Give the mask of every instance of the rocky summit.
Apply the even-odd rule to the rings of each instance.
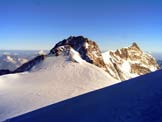
[[[98,46],[94,41],[87,39],[89,38],[85,38],[82,36],[74,37],[76,36],[72,36],[67,39],[63,39],[65,40],[61,41],[54,46],[54,47],[50,52],[50,54],[53,54],[57,56],[58,54],[58,47],[66,45],[69,45],[80,54],[81,58],[88,62],[97,66],[105,70],[106,72],[107,70],[106,66],[103,60],[102,54]]]
[[[115,78],[121,80],[125,80],[138,76],[143,75],[147,73],[155,71],[159,69],[161,69],[160,68],[156,61],[151,55],[146,53],[142,51],[136,43],[133,43],[130,47],[124,48],[119,49],[115,51],[108,51],[104,53],[103,54],[104,60],[106,64],[109,74]]]

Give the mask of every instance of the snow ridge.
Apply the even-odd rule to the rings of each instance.
[[[86,62],[81,59],[78,54],[74,50],[70,50],[72,58],[75,62],[69,60],[69,56],[63,55],[57,56],[48,56],[41,62],[36,65],[28,72],[14,74],[6,75],[0,77],[0,96],[1,100],[0,105],[0,121],[6,120],[6,119],[20,115],[46,106],[50,104],[56,103],[82,94],[95,90],[114,84],[119,82],[113,78],[103,70],[96,66]],[[79,62],[80,63],[76,63],[76,61]]]
[[[133,43],[132,46],[125,48],[120,49],[115,51],[108,51],[102,54],[104,61],[107,67],[108,71],[109,74],[116,79],[122,80],[126,80],[132,78],[142,75],[152,72],[156,71],[156,70],[160,69],[159,65],[158,64],[154,58],[149,54],[146,53],[142,51],[136,43]]]

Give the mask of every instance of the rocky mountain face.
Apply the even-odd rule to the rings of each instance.
[[[113,52],[114,51],[110,51],[103,53],[104,63],[105,61],[108,70],[111,75],[112,76],[117,79],[122,80],[124,80],[132,78],[138,76],[143,75],[147,73],[152,72],[159,69],[160,68],[155,59],[150,55],[143,52],[136,43],[134,43],[129,47],[120,49]]]
[[[14,73],[18,73],[28,71],[30,71],[32,67],[33,67],[37,64],[44,60],[46,56],[47,55],[40,55],[38,56],[26,63],[21,66],[14,71],[12,72]]]
[[[105,64],[103,60],[102,54],[97,44],[93,41],[88,39],[89,38],[85,38],[82,36],[80,36],[76,37],[72,36],[67,39],[63,39],[65,40],[61,41],[54,46],[54,47],[50,52],[50,54],[59,55],[58,47],[66,45],[69,45],[70,46],[80,54],[81,58],[88,62],[97,66],[105,70],[106,71],[107,69]]]
[[[122,80],[126,80],[141,75],[160,69],[160,68],[155,59],[150,55],[143,52],[136,43],[133,43],[130,47],[119,49],[115,51],[108,51],[104,53],[102,53],[97,44],[93,41],[83,37],[84,36],[78,36],[76,37],[72,36],[68,38],[63,40],[58,43],[51,49],[49,54],[47,55],[42,55],[38,56],[32,60],[24,64],[13,72],[15,73],[20,72],[29,71],[38,63],[39,63],[49,56],[58,56],[60,55],[69,56],[69,57],[71,61],[76,62],[85,61],[92,64],[96,65],[96,66],[101,68],[105,71],[111,76],[116,79],[122,81]],[[76,56],[77,56],[76,60],[72,60],[75,58],[70,58]]]

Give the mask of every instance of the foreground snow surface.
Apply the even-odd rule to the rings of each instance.
[[[69,57],[63,56],[57,57],[50,57],[46,58],[43,62],[33,67],[32,71],[30,72],[15,74],[6,75],[0,77],[0,122],[5,120],[34,110],[55,103],[74,97],[88,92],[108,86],[118,82],[110,77],[106,72],[101,69],[80,59],[79,60],[80,63],[75,63],[70,61]]]
[[[162,122],[162,71],[158,71],[133,79],[117,84],[95,91],[86,94],[55,104],[49,106],[29,113],[9,120],[7,121],[12,122]]]

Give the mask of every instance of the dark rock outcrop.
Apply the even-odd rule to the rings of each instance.
[[[50,54],[53,54],[57,56],[58,54],[58,47],[66,45],[69,45],[80,54],[81,58],[88,62],[93,64],[105,70],[106,72],[107,70],[105,63],[104,63],[102,55],[100,50],[98,46],[94,41],[87,39],[89,38],[85,38],[82,36],[74,37],[76,36],[72,36],[67,39],[63,39],[65,40],[61,41],[54,46],[54,47],[50,52]]]
[[[70,45],[63,45],[65,46],[60,46],[56,47],[53,51],[54,52],[49,54],[49,55],[53,55],[57,56],[62,55],[71,55],[69,54],[71,47]]]
[[[36,57],[35,58],[28,62],[24,64],[15,70],[14,73],[18,73],[28,71],[32,69],[32,67],[39,63],[45,59],[45,55],[41,55]]]

